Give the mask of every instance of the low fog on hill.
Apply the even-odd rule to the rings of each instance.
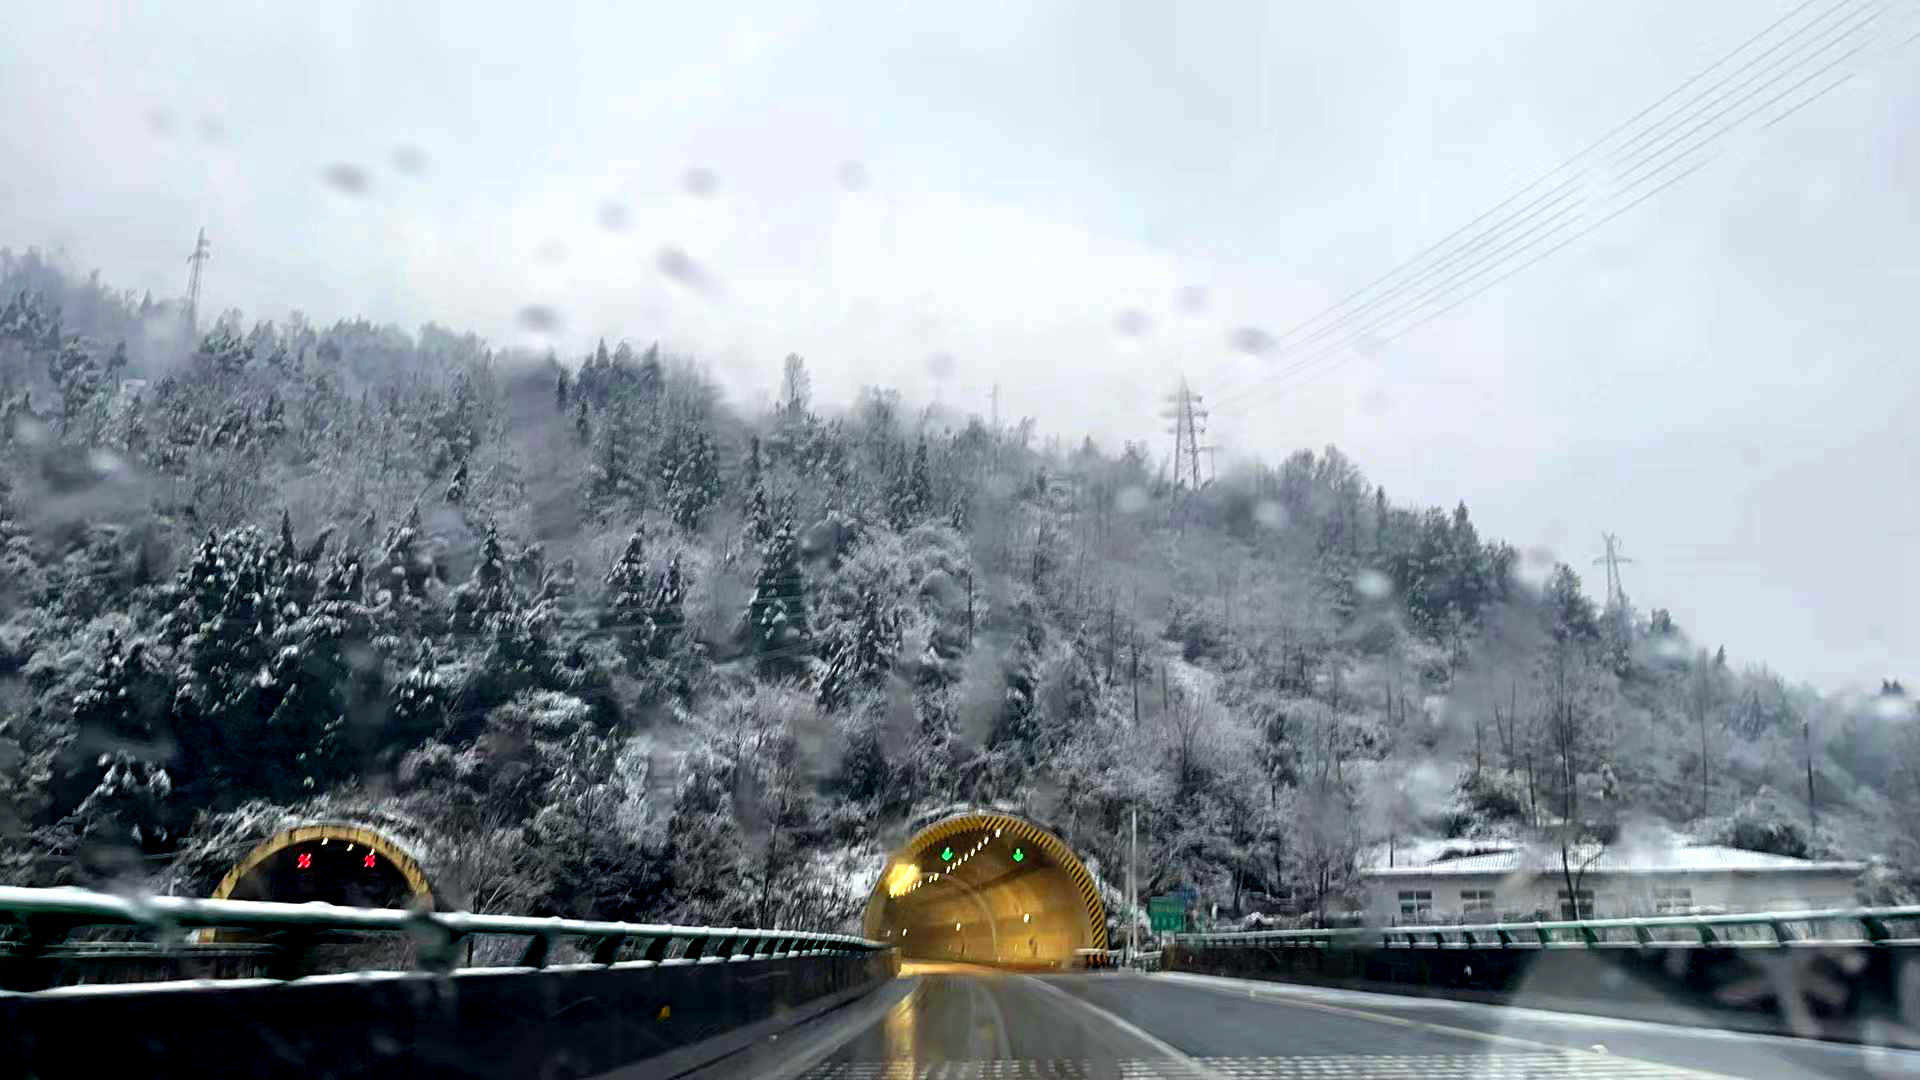
[[[1873,859],[1863,901],[1911,900],[1920,881],[1915,705],[1892,676],[1870,697],[1825,695],[1796,681],[1791,657],[1742,657],[1691,633],[1664,604],[1481,531],[1467,502],[1419,506],[1380,486],[1335,446],[1219,471],[1169,457],[1151,418],[1115,449],[1033,420],[926,407],[877,382],[849,401],[817,398],[803,356],[759,372],[763,405],[729,405],[701,358],[614,336],[580,356],[500,348],[457,329],[206,316],[193,334],[178,303],[124,291],[30,251],[0,253],[0,879],[19,884],[87,883],[203,894],[235,856],[284,820],[340,813],[378,819],[459,867],[449,901],[483,910],[725,925],[827,925],[854,917],[884,851],[916,821],[955,803],[1006,804],[1054,826],[1112,886],[1129,810],[1139,810],[1144,892],[1189,888],[1226,918],[1257,911],[1311,920],[1348,907],[1357,870],[1379,852],[1446,838],[1630,845],[1674,834],[1772,852]]]

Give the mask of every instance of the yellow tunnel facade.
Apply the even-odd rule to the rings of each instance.
[[[923,829],[890,857],[865,911],[864,930],[867,937],[896,946],[904,958],[970,962],[1047,968],[1072,966],[1078,950],[1107,948],[1106,916],[1096,885],[1080,860],[1058,837],[1030,821],[1000,812],[958,814]]]

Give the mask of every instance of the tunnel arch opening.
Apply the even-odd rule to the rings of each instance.
[[[216,899],[298,902],[319,901],[355,907],[433,907],[433,895],[426,877],[416,860],[400,846],[377,832],[350,824],[318,823],[287,828],[263,841],[224,875],[211,896]]]
[[[896,947],[904,958],[1063,968],[1073,965],[1080,950],[1107,948],[1106,913],[1096,882],[1076,854],[1054,833],[1027,819],[1001,812],[981,811],[953,815],[929,825],[891,853],[865,908],[864,936]]]

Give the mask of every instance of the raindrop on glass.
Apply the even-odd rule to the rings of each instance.
[[[1135,339],[1145,336],[1151,330],[1151,319],[1146,313],[1136,308],[1126,308],[1117,313],[1114,320],[1114,330],[1125,337]]]
[[[1360,595],[1370,600],[1383,600],[1392,594],[1392,585],[1390,579],[1382,572],[1370,568],[1359,571],[1355,576],[1355,588]]]
[[[1149,493],[1142,486],[1134,485],[1123,489],[1116,495],[1116,507],[1124,513],[1135,514],[1145,511],[1152,502]]]
[[[687,194],[699,198],[708,198],[716,194],[718,189],[718,177],[712,170],[702,167],[696,167],[688,170],[682,178],[682,187]]]
[[[615,201],[606,201],[601,204],[598,211],[598,223],[604,229],[617,232],[626,231],[631,225],[630,213],[624,205]]]
[[[936,381],[943,381],[951,377],[956,369],[956,361],[952,354],[944,351],[934,353],[928,357],[927,366],[929,372]]]
[[[535,304],[523,307],[518,314],[518,321],[523,328],[540,333],[551,333],[557,329],[560,321],[557,312],[549,306]]]
[[[326,167],[322,172],[322,179],[329,186],[345,194],[357,196],[366,193],[370,182],[367,172],[359,166],[347,163],[336,163]]]
[[[1208,292],[1203,286],[1190,285],[1180,288],[1176,295],[1176,304],[1184,313],[1195,314],[1205,310],[1209,301]]]
[[[867,190],[871,184],[871,179],[864,165],[856,161],[850,161],[841,165],[836,175],[837,181],[843,190],[856,192]]]
[[[402,144],[393,150],[391,156],[391,164],[398,171],[411,175],[417,175],[423,172],[426,166],[425,154],[415,146]]]
[[[1284,528],[1289,520],[1289,516],[1285,508],[1278,502],[1270,499],[1259,502],[1254,509],[1254,518],[1259,524],[1272,529]]]
[[[661,249],[656,258],[656,264],[661,273],[670,279],[694,291],[710,291],[714,284],[710,276],[688,255],[678,248],[669,246]]]
[[[1249,326],[1236,329],[1229,336],[1229,342],[1233,349],[1254,357],[1264,356],[1274,348],[1277,343],[1273,336],[1261,328]]]

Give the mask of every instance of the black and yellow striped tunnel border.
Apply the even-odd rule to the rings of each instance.
[[[1043,868],[1061,872],[1046,890],[1056,896],[1049,922],[1060,919],[1081,924],[1071,936],[1080,949],[1107,949],[1106,906],[1100,899],[1100,887],[1068,844],[1035,822],[998,811],[968,811],[928,825],[891,853],[868,901],[862,925],[867,937],[901,946],[905,955],[1013,963],[1028,961],[1024,933],[1030,925],[1027,911],[989,912],[989,919],[1001,923],[991,945],[973,941],[973,953],[957,955],[938,942],[909,940],[900,919],[916,919],[901,907],[910,901],[899,894],[902,869],[916,871],[919,879],[944,870],[938,854],[950,841],[964,856],[972,846],[958,848],[958,843],[978,835],[974,843],[986,847],[988,838],[1014,846],[1024,846],[1044,856]],[[920,914],[924,932],[955,933],[963,950],[966,945],[963,926],[931,926],[932,920]],[[995,861],[1001,872],[1014,872],[1006,862]],[[978,882],[984,889],[995,893],[995,882]],[[953,900],[951,909],[964,909],[963,901]],[[1003,894],[1017,890],[999,890],[1008,903],[1019,903]],[[1072,955],[1062,955],[1059,963],[1072,963]],[[947,917],[959,922],[970,917]],[[996,955],[984,955],[989,946]]]
[[[212,899],[261,900],[298,902],[317,900],[359,907],[434,907],[433,891],[418,861],[401,845],[378,832],[354,824],[334,822],[305,824],[282,830],[260,843],[226,873],[212,893]]]

